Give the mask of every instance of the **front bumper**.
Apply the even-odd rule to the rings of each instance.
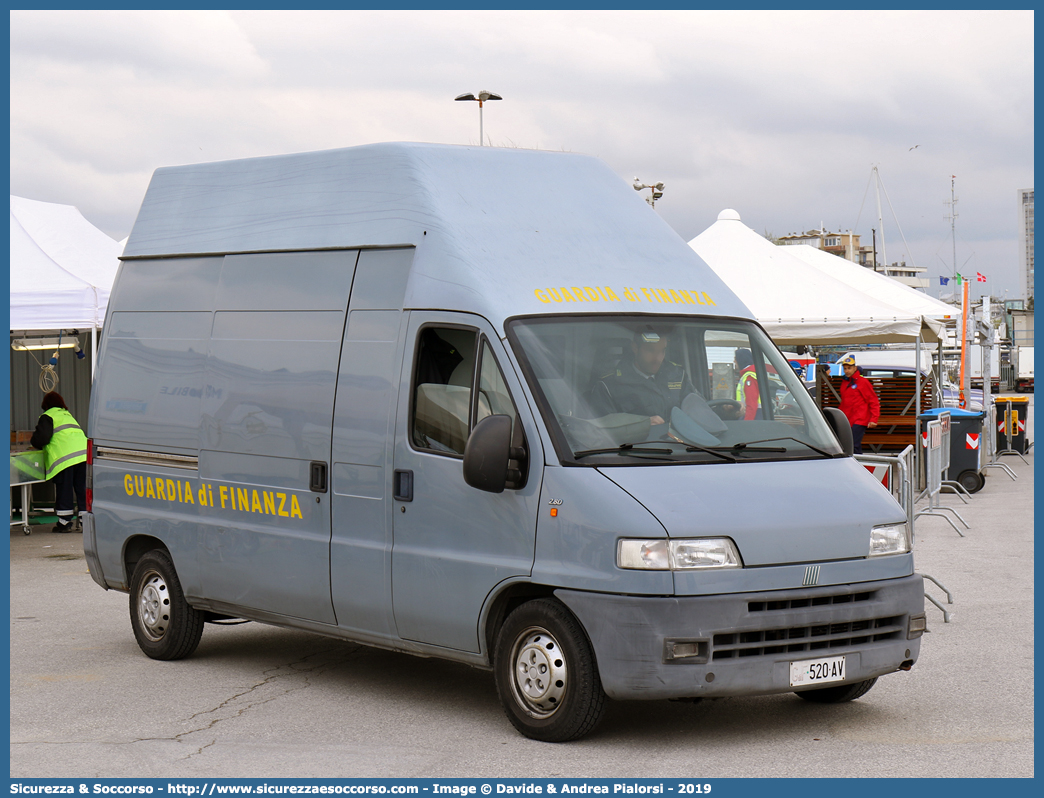
[[[916,574],[907,577],[866,583],[727,595],[669,597],[642,597],[559,590],[554,593],[576,615],[592,641],[604,691],[613,699],[651,699],[753,695],[791,692],[789,663],[796,661],[846,655],[846,683],[861,681],[910,667],[918,658],[921,632],[910,630],[910,618],[924,615],[923,578]]]

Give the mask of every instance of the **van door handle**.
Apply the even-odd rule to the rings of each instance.
[[[393,493],[393,497],[395,501],[409,502],[413,500],[413,470],[397,469],[394,472]]]
[[[312,492],[327,493],[327,466],[326,462],[314,461],[310,463],[310,483],[309,487]]]

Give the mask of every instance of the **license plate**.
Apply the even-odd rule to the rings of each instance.
[[[845,656],[790,662],[790,683],[792,687],[823,684],[842,681],[846,678],[845,664]]]

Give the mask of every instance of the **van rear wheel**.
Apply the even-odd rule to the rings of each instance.
[[[842,703],[854,700],[864,695],[875,685],[877,678],[875,678],[851,684],[847,684],[797,692],[796,694],[803,699],[814,703],[833,704]]]
[[[588,733],[597,725],[604,713],[606,702],[590,642],[576,618],[560,602],[550,599],[538,599],[523,604],[509,615],[497,637],[494,664],[495,679],[499,697],[511,723],[525,736],[545,742],[562,742],[578,738]]]
[[[187,604],[174,566],[168,554],[160,550],[152,550],[141,557],[135,566],[131,580],[130,599],[130,615],[132,628],[139,646],[146,655],[156,660],[176,660],[190,655],[198,645],[203,631],[204,613],[194,609]]]

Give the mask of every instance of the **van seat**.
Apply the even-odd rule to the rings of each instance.
[[[470,388],[462,386],[423,383],[418,386],[415,413],[415,428],[418,433],[458,453],[463,453],[468,433],[468,420],[470,400]]]
[[[429,383],[418,384],[414,424],[416,433],[459,454],[463,454],[469,433],[470,387]],[[483,396],[479,397],[478,420],[491,414],[488,400]]]

